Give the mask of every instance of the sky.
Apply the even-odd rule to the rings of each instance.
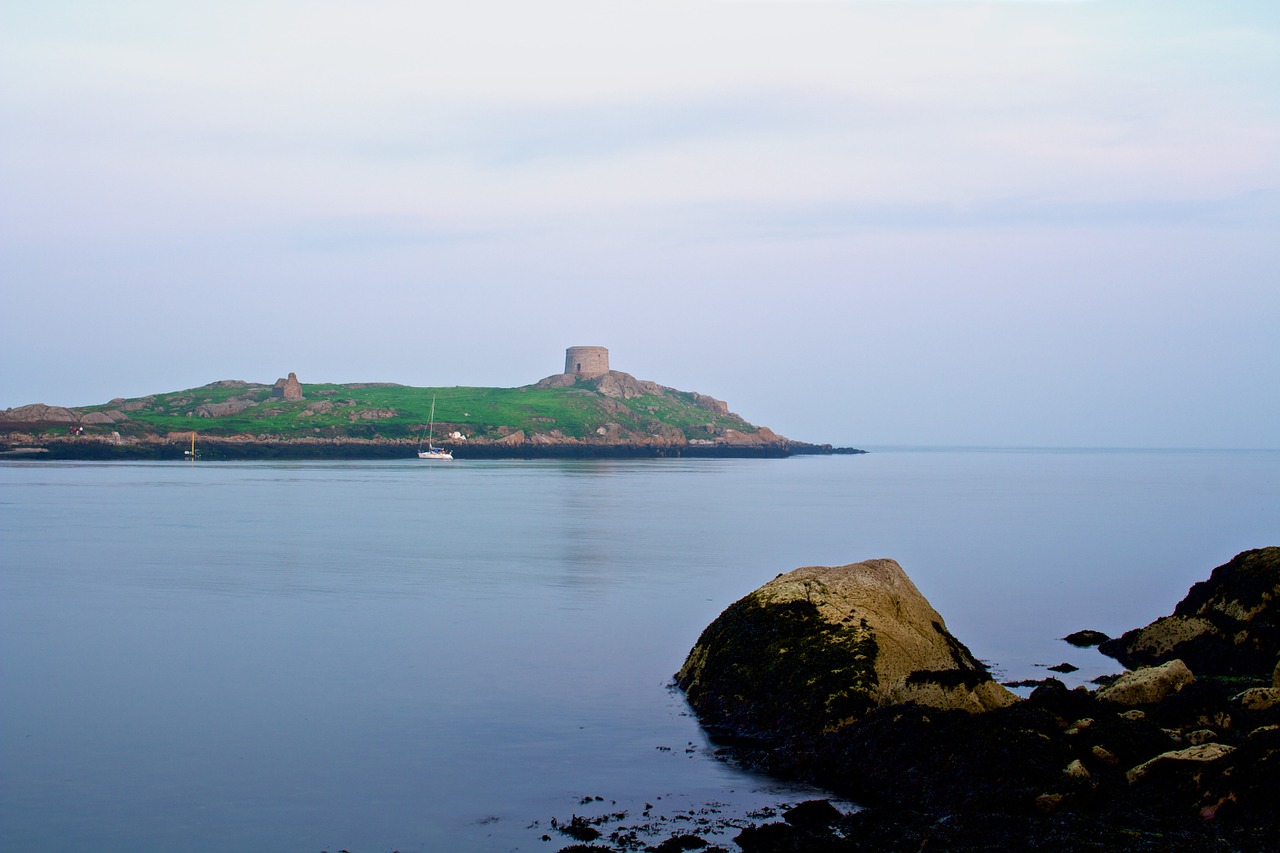
[[[520,386],[561,371],[566,346],[608,346],[615,370],[727,400],[734,412],[797,440],[851,445],[1280,448],[1280,4],[1270,0],[655,0],[407,2],[111,0],[0,0],[0,408],[39,402],[72,407],[238,379],[270,383],[294,370],[303,382],[391,381],[420,386]]]

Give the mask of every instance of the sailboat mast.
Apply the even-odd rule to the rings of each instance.
[[[427,447],[424,451],[421,444],[421,432],[419,440],[418,458],[428,460],[453,460],[452,454],[448,449],[434,447],[434,415],[436,398],[433,394],[429,415],[429,421],[427,433],[428,437]]]

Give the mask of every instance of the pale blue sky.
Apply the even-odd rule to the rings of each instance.
[[[1280,447],[1280,5],[1272,2],[891,0],[564,2],[19,2],[0,0],[0,405],[92,403],[236,378],[269,382],[294,370],[304,382],[382,380],[418,385],[522,385],[559,370],[566,345],[608,345],[617,370],[726,399],[737,413],[798,439],[860,445],[913,444],[1200,447]]]

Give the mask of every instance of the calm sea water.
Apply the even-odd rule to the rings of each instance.
[[[727,461],[224,463],[0,463],[0,849],[56,851],[423,851],[556,850],[570,839],[540,840],[551,818],[599,808],[672,814],[714,802],[727,815],[812,795],[738,771],[716,759],[669,681],[700,632],[727,605],[777,574],[799,566],[895,557],[964,642],[1004,678],[1037,678],[1062,660],[1081,666],[1072,685],[1119,667],[1093,652],[1076,650],[1055,638],[1084,627],[1116,634],[1169,612],[1190,586],[1240,550],[1280,543],[1280,452],[884,451],[865,456]],[[583,796],[603,796],[603,805],[580,807]]]

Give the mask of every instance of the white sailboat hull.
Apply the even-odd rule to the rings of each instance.
[[[450,451],[438,449],[430,449],[428,450],[422,450],[418,451],[418,458],[422,460],[452,460],[453,457]]]

